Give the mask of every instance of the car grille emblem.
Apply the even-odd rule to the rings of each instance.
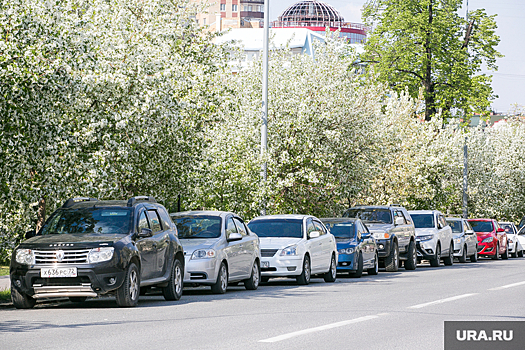
[[[56,259],[59,263],[60,262],[64,259],[65,254],[64,251],[60,250],[59,249],[56,253]]]

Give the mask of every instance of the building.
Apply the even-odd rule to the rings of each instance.
[[[217,0],[217,2],[211,4],[206,13],[198,13],[195,17],[200,26],[208,26],[211,31],[222,31],[231,28],[262,28],[264,17],[264,0]],[[194,3],[202,3],[202,0],[190,0]]]

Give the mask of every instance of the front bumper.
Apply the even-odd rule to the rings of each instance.
[[[435,250],[436,244],[433,239],[432,240],[420,241],[416,241],[417,254],[417,258],[420,260],[426,260],[433,259],[435,256],[436,252]]]
[[[357,270],[357,264],[355,260],[356,254],[354,253],[352,254],[339,254],[338,258],[337,271],[338,272],[352,272]]]
[[[496,253],[497,243],[495,239],[493,242],[484,243],[478,242],[478,255],[492,256],[496,255]]]
[[[302,271],[303,261],[304,260],[303,256],[281,256],[276,254],[276,256],[270,257],[261,257],[261,275],[264,277],[283,277],[296,276],[301,275]],[[269,263],[267,267],[265,267],[265,262]]]
[[[390,252],[392,244],[390,239],[380,239],[376,240],[377,245],[378,257],[381,258],[385,258],[390,255]]]
[[[207,285],[211,285],[216,283],[218,272],[219,266],[217,258],[207,259],[191,259],[187,256],[185,260],[185,266],[184,283],[189,284],[194,283]]]
[[[462,241],[459,243],[455,242],[455,239],[454,242],[454,257],[462,257],[463,253],[464,244],[464,240],[460,240]]]

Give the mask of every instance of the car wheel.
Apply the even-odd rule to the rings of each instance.
[[[430,260],[430,265],[433,267],[438,267],[440,266],[441,256],[441,247],[439,242],[436,247],[436,249],[434,257],[431,259]]]
[[[23,293],[19,291],[14,286],[12,282],[11,285],[11,298],[14,306],[18,309],[29,309],[34,307],[36,303],[36,300],[30,296]]]
[[[87,297],[69,297],[70,302],[77,303],[85,302],[87,299]]]
[[[498,260],[500,259],[500,255],[499,251],[500,247],[499,246],[499,242],[498,242],[494,256],[492,256],[493,261],[494,260]]]
[[[476,245],[475,249],[475,253],[474,254],[470,256],[470,261],[473,262],[477,262],[478,260],[478,250],[477,252],[478,247]]]
[[[323,275],[325,282],[335,282],[336,279],[337,269],[335,258],[334,254],[333,256],[332,254],[330,268],[328,272]]]
[[[517,258],[518,256],[518,247],[516,242],[515,246],[514,251],[515,252],[511,253],[511,257],[513,258]]]
[[[509,257],[508,244],[505,248],[505,251],[502,255],[501,253],[501,258],[505,260],[507,260]]]
[[[522,250],[521,249],[518,253],[518,257],[523,257],[524,255],[524,251]]]
[[[376,252],[374,262],[374,267],[367,270],[368,275],[377,275],[379,271],[378,256]]]
[[[408,250],[407,259],[404,264],[405,268],[405,270],[415,270],[417,266],[417,252],[416,245],[414,241],[411,241],[409,245]]]
[[[216,283],[211,286],[212,293],[217,294],[222,294],[226,293],[228,284],[228,273],[226,265],[223,261],[220,266],[219,272],[217,278]]]
[[[363,257],[361,253],[359,251],[358,255],[357,264],[357,270],[354,272],[350,273],[350,276],[355,278],[359,278],[362,276],[363,270]]]
[[[458,259],[460,263],[466,263],[467,259],[467,247],[466,244],[463,248],[463,250],[462,254]]]
[[[296,280],[299,285],[308,285],[310,281],[311,275],[311,269],[310,260],[309,256],[305,256],[303,262],[303,267],[301,275],[297,276]]]
[[[385,260],[385,268],[387,272],[396,272],[398,271],[399,261],[399,254],[397,242],[394,242],[391,251],[389,255]]]
[[[182,295],[183,291],[183,268],[182,264],[179,259],[174,258],[171,274],[166,287],[162,288],[163,295],[166,301],[176,301],[180,299]]]
[[[454,262],[453,251],[453,242],[451,242],[449,246],[449,252],[448,256],[443,259],[445,267],[446,266],[452,266]]]
[[[251,277],[246,280],[244,280],[244,285],[247,290],[255,290],[258,288],[260,279],[260,273],[259,264],[255,261],[252,267]]]
[[[116,302],[118,306],[123,307],[132,307],[137,306],[140,292],[140,277],[139,272],[137,267],[134,263],[130,263],[126,272],[124,281],[121,286],[117,289],[116,296]]]

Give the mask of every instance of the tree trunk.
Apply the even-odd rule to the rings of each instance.
[[[39,232],[40,230],[43,226],[45,222],[46,218],[46,202],[45,197],[44,197],[39,200],[38,205],[37,219],[36,232]]]

